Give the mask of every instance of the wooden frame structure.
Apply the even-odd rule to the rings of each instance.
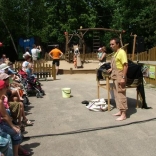
[[[81,41],[81,43],[83,39],[82,38],[80,35],[81,34],[76,33],[70,34],[67,33],[69,32],[65,32],[66,43],[65,50],[65,56],[69,55],[68,56],[68,59],[65,59],[69,62],[70,62],[70,58],[69,54],[70,56],[69,51],[69,44],[71,40],[74,36],[78,37]]]
[[[86,47],[85,44],[84,35],[89,31],[98,31],[96,30],[101,31],[107,31],[114,32],[120,35],[119,36],[121,42],[121,46],[123,46],[122,39],[122,34],[126,32],[123,30],[119,30],[104,28],[83,28],[85,29],[81,28],[76,30],[80,33],[68,34],[68,32],[65,32],[66,44],[65,50],[65,54],[67,54],[69,50],[69,46],[68,45],[70,42],[73,36],[76,36],[80,39],[83,46],[82,45],[83,53],[83,62],[85,62],[85,54],[84,56]]]

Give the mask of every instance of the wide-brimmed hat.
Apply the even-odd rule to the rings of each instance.
[[[8,74],[4,73],[0,73],[0,80],[4,80],[10,77]]]
[[[4,70],[10,67],[5,63],[1,63],[3,64],[0,64],[0,70]]]

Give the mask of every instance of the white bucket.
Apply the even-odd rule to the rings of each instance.
[[[71,94],[71,88],[62,88],[62,97],[65,98],[70,98]]]

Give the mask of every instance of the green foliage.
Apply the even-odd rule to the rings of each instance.
[[[67,31],[70,33],[76,32],[81,26],[84,28],[93,28],[97,27],[113,29],[122,30],[126,30],[125,36],[123,34],[124,43],[128,43],[130,40],[130,33],[136,34],[145,38],[145,43],[147,48],[151,48],[152,46],[156,46],[156,23],[155,25],[156,17],[156,0],[139,0],[135,1],[119,0],[82,0],[78,1],[64,0],[12,0],[8,1],[4,0],[0,0],[0,15],[4,20],[13,37],[17,42],[20,37],[26,37],[36,36],[40,37],[43,43],[56,42],[63,44],[65,41],[64,32]],[[105,43],[108,47],[110,37],[118,36],[118,34],[110,32],[101,32],[101,42]],[[7,44],[9,44],[9,35],[2,22],[0,22],[1,34],[0,39]],[[92,37],[92,33],[86,33],[85,35],[86,43],[91,43]]]

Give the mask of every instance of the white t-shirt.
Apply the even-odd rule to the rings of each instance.
[[[25,71],[26,71],[26,70],[28,66],[29,62],[25,61],[22,63],[22,70]]]
[[[38,58],[38,53],[42,52],[41,51],[41,50],[34,48],[31,50],[32,58],[35,59],[33,58]]]

